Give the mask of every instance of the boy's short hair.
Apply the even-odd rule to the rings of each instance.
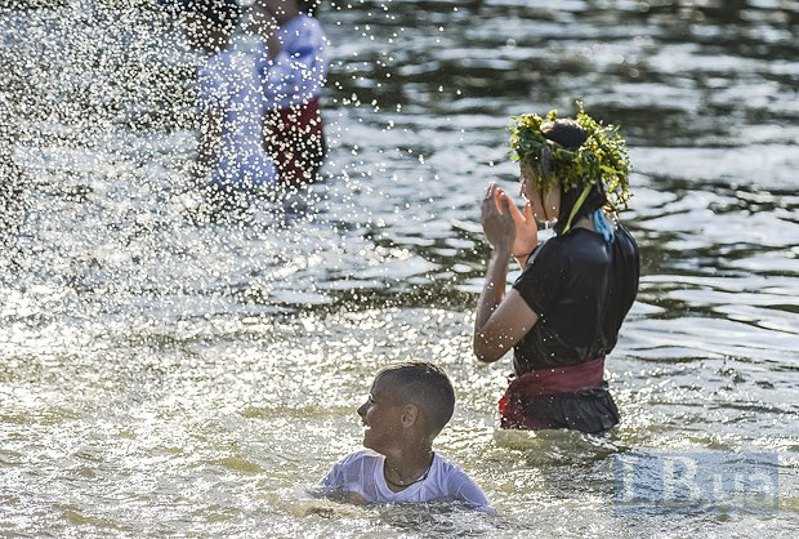
[[[379,372],[376,379],[383,379],[390,377],[392,384],[391,389],[397,392],[404,403],[411,402],[422,407],[429,422],[428,429],[433,436],[438,434],[452,417],[454,411],[455,397],[453,386],[444,370],[433,364],[425,362],[407,362],[387,367]]]

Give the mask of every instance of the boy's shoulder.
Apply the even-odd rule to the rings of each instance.
[[[440,454],[436,452],[434,457],[433,466],[437,468],[436,477],[442,492],[445,492],[448,498],[464,502],[472,507],[482,509],[490,509],[490,503],[481,489],[474,481],[461,467]]]
[[[447,457],[438,452],[434,452],[434,457],[433,466],[437,468],[442,475],[449,478],[461,476],[468,476],[461,466],[452,461]]]
[[[360,484],[365,478],[369,477],[376,472],[381,463],[381,456],[369,450],[361,450],[352,453],[344,457],[334,464],[330,470],[324,482],[328,487],[332,486],[339,487],[343,484],[348,484],[353,483]]]
[[[376,462],[382,459],[381,455],[369,449],[363,449],[354,452],[341,459],[338,463],[340,465],[354,465],[358,463],[370,462]]]

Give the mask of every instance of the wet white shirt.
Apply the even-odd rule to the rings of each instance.
[[[326,80],[328,64],[326,54],[327,40],[318,21],[312,17],[300,14],[289,21],[278,30],[278,37],[281,43],[281,50],[271,61],[265,54],[260,57],[259,68],[263,84],[267,109],[281,109],[306,103],[318,96]]]
[[[367,503],[404,503],[442,501],[458,501],[463,502],[476,509],[490,509],[489,503],[483,492],[464,471],[436,453],[426,478],[398,492],[392,491],[386,483],[384,475],[385,457],[369,450],[363,450],[351,454],[335,464],[322,482],[322,488],[327,492],[344,492],[357,495]]]
[[[262,43],[249,46],[237,47],[214,54],[198,71],[198,112],[201,117],[210,109],[217,111],[223,118],[219,161],[212,177],[215,182],[241,186],[245,184],[253,186],[262,185],[276,181],[277,174],[273,161],[263,147],[262,129],[265,106],[262,83],[258,71],[259,59],[265,55],[265,48]]]

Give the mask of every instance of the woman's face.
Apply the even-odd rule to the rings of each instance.
[[[520,184],[520,194],[528,200],[532,205],[533,211],[536,221],[541,223],[558,219],[560,210],[560,198],[561,192],[560,187],[556,185],[543,194],[538,189],[534,180],[537,173],[529,166],[523,164],[521,167]]]
[[[298,7],[298,2],[295,0],[260,0],[258,3],[266,13],[277,19],[281,23],[282,23],[297,15]]]
[[[234,29],[234,25],[230,24],[224,24],[220,26],[209,24],[205,18],[196,14],[187,14],[183,22],[184,32],[189,42],[193,48],[209,52],[219,50],[226,47]]]

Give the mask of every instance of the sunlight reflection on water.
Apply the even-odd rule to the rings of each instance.
[[[727,534],[772,533],[797,526],[796,350],[799,346],[799,199],[796,195],[796,8],[751,1],[718,11],[712,2],[594,7],[591,3],[439,2],[418,7],[413,2],[371,3],[320,12],[336,58],[324,104],[332,146],[326,182],[313,186],[310,213],[280,221],[266,200],[220,223],[203,222],[185,169],[194,152],[189,86],[194,58],[182,51],[146,2],[84,2],[25,10],[0,8],[0,65],[8,66],[9,82],[22,132],[9,154],[25,174],[26,216],[13,249],[4,249],[0,269],[0,439],[0,530],[9,534],[222,535],[330,535],[518,535],[524,533],[638,536],[681,527]],[[510,367],[507,359],[489,368],[475,365],[470,352],[471,311],[481,282],[485,252],[476,205],[483,184],[495,178],[515,193],[515,168],[508,162],[504,128],[509,114],[558,107],[567,112],[580,94],[599,117],[621,122],[633,146],[635,197],[625,219],[642,247],[642,289],[607,368],[624,422],[613,434],[599,440],[571,433],[509,433],[497,431],[495,407]],[[460,464],[482,485],[501,515],[496,520],[451,508],[359,508],[311,499],[306,492],[338,458],[360,446],[361,431],[354,412],[379,367],[410,358],[443,364],[456,384],[457,415],[438,440],[438,449]],[[610,463],[614,454],[655,450],[780,450],[782,512],[763,521],[754,515],[715,513],[614,516]],[[365,37],[351,31],[370,25]]]

